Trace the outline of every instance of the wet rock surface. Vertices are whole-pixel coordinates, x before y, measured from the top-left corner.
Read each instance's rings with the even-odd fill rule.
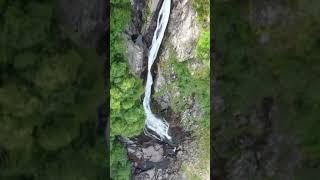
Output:
[[[166,91],[162,96],[155,98],[152,104],[154,111],[169,122],[170,126],[170,135],[174,138],[173,142],[159,142],[158,140],[152,139],[143,135],[129,139],[119,136],[118,139],[127,149],[129,160],[132,165],[132,179],[185,179],[185,175],[180,172],[181,164],[197,159],[198,144],[188,131],[190,129],[182,127],[183,121],[187,121],[191,124],[191,120],[200,119],[202,113],[198,103],[194,101],[192,97],[180,99],[191,107],[182,112],[174,112],[171,108],[174,98],[179,97],[179,90],[175,73],[171,67],[164,68],[160,66],[160,62],[170,66],[169,59],[169,52],[172,48],[177,53],[178,57],[182,61],[193,59],[193,50],[199,35],[199,31],[195,19],[196,14],[191,7],[191,1],[183,0],[184,1],[174,0],[172,2],[171,13],[167,29],[159,53],[157,62],[153,65],[154,83],[154,93],[158,92],[170,82],[174,82],[173,91]],[[151,0],[140,2],[143,0],[131,0],[133,18],[126,31],[125,36],[127,43],[127,51],[130,70],[134,75],[144,78],[146,71],[148,52],[156,26],[156,19],[163,0],[155,1]]]
[[[171,109],[167,109],[163,111],[161,116],[169,120],[170,126],[170,135],[173,139],[169,142],[161,142],[156,139],[151,138],[142,134],[136,137],[130,138],[123,137],[121,136],[117,136],[117,140],[123,144],[127,151],[128,157],[132,168],[131,171],[131,179],[136,180],[148,180],[161,179],[165,180],[170,179],[175,180],[182,179],[186,179],[184,174],[181,172],[181,168],[184,163],[194,160],[195,162],[197,159],[198,143],[195,139],[190,132],[184,130],[181,126],[180,118],[179,114],[175,113]]]
[[[161,7],[162,0],[155,1],[133,0],[131,1],[132,9],[131,7],[132,18],[127,29],[126,30],[124,35],[127,43],[126,50],[128,57],[130,72],[134,75],[141,78],[145,79],[146,74],[147,70],[146,68],[148,60],[148,49],[151,45],[153,35],[156,28],[156,23],[157,15]],[[148,10],[149,14],[146,13]]]
[[[190,137],[189,135],[182,132],[180,128],[175,128],[174,132],[177,138],[172,141],[174,142],[161,142],[155,139],[151,139],[151,138],[144,135],[129,139],[118,135],[117,139],[126,147],[129,159],[132,166],[132,179],[136,180],[167,179],[176,179],[180,175],[179,171],[183,162],[187,155],[186,152],[187,151],[182,144],[187,142]]]
[[[147,48],[151,46],[152,39],[156,25],[157,15],[163,1],[162,0],[154,1],[150,1],[133,0],[132,13],[134,16],[126,32],[127,36],[126,38],[128,42],[127,51],[129,56],[130,68],[135,75],[141,76],[144,74],[147,63]],[[196,12],[192,8],[191,1],[187,0],[173,0],[169,21],[165,36],[164,41],[169,41],[177,54],[177,58],[179,62],[189,60],[194,58],[194,51],[196,43],[200,33],[199,28],[196,22]],[[137,57],[131,49],[138,49],[137,53],[143,52],[144,56],[140,55]],[[137,46],[136,41],[137,37],[141,37],[141,43]],[[159,53],[161,53],[161,48]]]

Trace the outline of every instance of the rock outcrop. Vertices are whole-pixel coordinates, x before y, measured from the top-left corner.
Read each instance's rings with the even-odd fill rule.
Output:
[[[173,0],[173,7],[171,12],[171,16],[167,32],[169,32],[169,39],[177,54],[177,60],[180,62],[190,59],[194,58],[194,51],[199,35],[199,28],[197,24],[196,17],[196,12],[192,7],[191,0]]]
[[[200,119],[202,115],[202,111],[197,101],[191,97],[185,97],[180,99],[182,103],[188,104],[188,108],[173,112],[171,108],[175,100],[180,97],[178,82],[170,60],[170,54],[173,50],[180,62],[195,59],[194,52],[197,41],[199,37],[199,28],[196,22],[196,13],[192,8],[191,0],[172,0],[172,5],[170,17],[168,25],[159,53],[159,63],[154,64],[155,79],[154,84],[154,92],[158,93],[164,89],[168,88],[169,83],[173,85],[171,91],[165,91],[162,95],[155,97],[153,103],[156,112],[160,113],[170,124],[170,133],[174,139],[173,143],[165,143],[153,140],[143,135],[130,139],[119,137],[119,139],[125,146],[128,152],[129,159],[132,165],[132,179],[185,179],[184,174],[180,172],[181,165],[186,162],[196,161],[198,152],[198,142],[187,132],[192,129],[193,124],[190,119]],[[144,77],[147,62],[148,48],[151,44],[153,34],[156,27],[156,19],[162,3],[162,0],[155,1],[149,0],[141,2],[141,0],[131,0],[133,17],[131,22],[126,32],[128,61],[131,73],[139,77]]]
[[[160,179],[175,179],[175,177],[180,168],[182,162],[179,157],[182,153],[180,148],[174,147],[167,144],[161,143],[156,140],[150,138],[143,135],[136,138],[130,140],[126,138],[119,136],[118,140],[123,143],[126,148],[127,148],[129,160],[132,162],[133,169],[132,170],[132,179],[137,180]]]
[[[145,68],[144,63],[144,61],[147,49],[145,44],[143,43],[141,34],[140,34],[136,40],[131,40],[130,38],[127,42],[127,46],[126,51],[128,56],[128,60],[130,69],[130,72],[134,75],[138,77],[140,77]]]
[[[147,47],[150,47],[154,31],[156,27],[156,23],[157,13],[161,6],[162,0],[154,1],[147,1],[144,3],[137,0],[132,2],[133,7],[131,12],[134,16],[127,30],[127,51],[131,72],[138,77],[144,71],[147,59]],[[194,50],[200,33],[199,28],[196,22],[196,12],[192,9],[191,1],[187,0],[172,0],[172,7],[169,21],[164,41],[169,41],[177,55],[177,60],[180,62],[195,58],[194,55]],[[142,37],[139,40],[140,43],[136,42],[138,37]],[[165,51],[172,47],[164,47]]]
[[[200,32],[196,19],[197,14],[196,13],[192,6],[191,1],[187,0],[172,0],[172,8],[169,22],[167,30],[167,34],[165,38],[163,47],[160,51],[159,62],[157,66],[157,74],[155,78],[155,86],[154,84],[155,93],[162,94],[159,96],[155,96],[155,101],[160,105],[162,109],[174,106],[176,99],[179,98],[179,101],[188,107],[184,109],[180,109],[180,116],[186,130],[192,131],[195,128],[190,126],[197,125],[193,121],[201,118],[203,114],[198,102],[192,97],[180,97],[180,95],[178,84],[179,80],[176,76],[176,72],[174,72],[173,62],[169,60],[175,56],[176,63],[180,63],[187,60],[190,65],[190,69],[199,70],[195,55],[195,49]],[[168,84],[171,84],[169,89]]]
[[[145,1],[139,0],[134,0],[130,2],[132,7],[131,10],[132,18],[131,20],[124,36],[126,40],[126,51],[128,59],[130,72],[134,75],[138,77],[142,77],[142,73],[145,69],[146,61],[148,52],[146,43],[141,31],[144,23],[143,20],[143,16],[145,5]]]

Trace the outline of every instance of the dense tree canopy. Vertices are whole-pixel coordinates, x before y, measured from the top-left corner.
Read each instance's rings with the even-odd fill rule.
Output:
[[[141,79],[135,77],[129,73],[128,61],[126,56],[125,43],[123,36],[124,31],[128,24],[131,17],[131,5],[129,0],[112,0],[111,3],[110,26],[110,43],[111,61],[110,65],[111,69],[110,76],[111,87],[110,92],[110,106],[111,110],[110,117],[110,131],[111,129],[110,138],[110,156],[111,163],[110,161],[111,178],[119,180],[127,180],[130,176],[130,169],[127,155],[125,150],[115,139],[115,135],[121,135],[126,137],[130,137],[138,135],[142,132],[144,125],[144,113],[140,97],[144,91],[142,81]]]
[[[94,50],[80,49],[67,37],[63,37],[61,32],[57,27],[56,14],[54,10],[55,4],[49,0],[17,1],[0,0],[0,169],[0,179],[81,179],[106,179],[106,149],[102,134],[97,133],[98,118],[97,113],[97,107],[104,102],[103,90],[103,66]]]

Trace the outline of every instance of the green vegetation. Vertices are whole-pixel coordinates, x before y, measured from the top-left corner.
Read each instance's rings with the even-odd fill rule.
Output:
[[[210,0],[192,0],[192,5],[195,10],[196,10],[197,14],[197,19],[200,24],[203,28],[209,28],[210,16]]]
[[[110,77],[111,87],[110,94],[111,98],[110,102],[111,106],[111,123],[110,127],[111,131],[111,141],[110,145],[111,159],[111,178],[119,180],[124,180],[130,178],[130,169],[127,155],[124,148],[116,142],[115,137],[117,135],[121,135],[126,137],[130,137],[138,135],[142,132],[144,125],[144,113],[140,97],[143,93],[143,87],[142,80],[131,75],[128,68],[128,63],[125,52],[125,42],[123,38],[123,33],[131,17],[130,11],[131,9],[130,0],[124,0],[118,1],[116,0],[111,0],[111,15],[110,19],[111,35],[111,50],[110,48],[111,56],[111,70]]]
[[[197,18],[200,29],[200,34],[195,49],[195,58],[182,62],[178,62],[175,51],[170,47],[167,48],[170,49],[169,56],[169,62],[159,61],[161,68],[168,71],[164,71],[166,78],[173,72],[175,73],[176,80],[166,82],[166,86],[164,86],[153,96],[162,96],[166,91],[170,94],[174,96],[170,106],[174,111],[179,113],[184,111],[192,105],[192,101],[182,100],[183,99],[195,98],[197,103],[198,102],[203,113],[201,119],[194,119],[189,122],[183,123],[186,129],[189,129],[190,123],[197,128],[193,128],[193,133],[199,143],[199,158],[196,165],[185,165],[182,170],[190,179],[200,179],[204,177],[199,176],[199,172],[203,172],[203,174],[209,175],[210,145],[210,51],[209,12],[209,1],[206,0],[202,1],[193,1],[193,6],[198,14]],[[174,89],[177,85],[178,89]],[[165,46],[170,46],[169,43]],[[198,68],[194,68],[195,65]]]
[[[102,131],[98,130],[97,108],[100,103],[104,103],[104,85],[103,64],[99,63],[99,58],[93,49],[79,49],[70,39],[61,36],[62,32],[58,28],[53,2],[48,0],[16,1],[0,0],[0,170],[0,179],[12,180],[17,179],[42,180],[57,180],[84,179],[93,180],[106,178],[106,149]]]
[[[210,82],[210,34],[208,25],[209,15],[209,10],[207,6],[203,6],[200,2],[195,2],[194,0],[193,5],[196,10],[198,14],[199,22],[203,27],[201,27],[199,39],[198,39],[194,53],[196,57],[194,60],[190,60],[182,62],[178,62],[175,51],[169,47],[170,51],[169,56],[169,62],[164,62],[160,60],[160,65],[163,69],[167,69],[171,71],[173,66],[173,71],[177,77],[178,88],[180,95],[175,98],[171,104],[171,108],[176,112],[180,112],[187,108],[188,104],[180,100],[184,97],[190,97],[194,96],[200,104],[202,109],[204,113],[203,120],[199,122],[201,122],[202,128],[209,129],[210,99],[210,94],[209,90]],[[173,89],[175,82],[168,81],[165,87],[158,92],[153,96],[162,96],[165,91],[169,91],[171,95],[174,94],[175,89]],[[190,66],[194,63],[199,67],[195,69]],[[202,3],[209,2],[205,0],[203,0]],[[165,72],[168,76],[171,72]],[[170,46],[168,43],[166,46]]]
[[[120,143],[113,140],[110,145],[112,150],[110,154],[110,164],[111,168],[110,169],[111,173],[111,177],[112,179],[121,180],[125,180],[129,179],[130,175],[130,165],[129,163],[127,154],[125,149]]]
[[[175,97],[173,106],[171,107],[176,111],[181,112],[190,106],[192,104],[185,104],[185,102],[180,100],[184,97],[194,97],[200,105],[203,114],[200,120],[196,118],[193,123],[200,122],[195,130],[194,128],[194,135],[199,139],[200,157],[198,161],[199,166],[198,167],[201,171],[206,170],[208,166],[208,162],[210,159],[210,54],[209,56],[210,50],[209,32],[202,32],[202,33],[198,42],[196,51],[197,55],[197,62],[177,62],[176,58],[172,53],[170,59],[174,65],[174,72],[176,73],[180,95],[179,97]],[[201,68],[194,70],[190,69],[191,63],[200,63]],[[189,172],[192,176],[196,176],[195,172],[200,172],[196,171],[194,172]]]
[[[193,171],[189,170],[187,166],[186,165],[182,165],[181,170],[184,174],[185,175],[187,180],[204,180],[197,175],[191,172]]]
[[[178,86],[180,94],[180,96],[175,98],[172,105],[173,111],[180,112],[187,108],[188,104],[180,100],[184,97],[190,97],[194,96],[200,104],[202,109],[205,113],[202,120],[200,121],[203,128],[209,128],[210,99],[209,90],[209,82],[210,76],[209,78],[210,68],[208,63],[209,59],[205,60],[207,64],[201,64],[204,66],[199,69],[191,75],[193,71],[189,69],[189,62],[178,62],[176,58],[175,54],[172,50],[170,54],[169,64],[173,64],[173,70],[176,74],[178,82]],[[167,86],[170,87],[170,82]],[[173,89],[170,90],[174,91]]]
[[[217,64],[219,71],[218,81],[219,95],[222,95],[225,101],[225,111],[215,116],[215,127],[219,127],[223,123],[225,127],[230,129],[230,135],[226,131],[224,134],[230,141],[217,139],[215,146],[219,147],[219,143],[228,144],[231,140],[242,132],[232,132],[236,128],[230,126],[232,119],[230,115],[236,112],[248,112],[252,106],[259,105],[264,97],[272,97],[275,101],[277,108],[277,114],[274,121],[279,122],[283,132],[288,132],[295,135],[301,142],[300,146],[306,157],[307,163],[304,167],[310,167],[320,162],[320,135],[317,130],[320,126],[319,121],[320,100],[318,92],[320,92],[319,80],[320,56],[320,37],[318,33],[320,28],[319,17],[309,12],[309,3],[302,1],[294,1],[289,4],[285,3],[286,7],[291,8],[290,11],[292,19],[284,17],[270,25],[259,25],[259,23],[252,20],[256,18],[253,9],[251,1],[242,2],[238,1],[219,2],[214,10],[216,13],[214,21],[216,25],[216,41],[223,58],[221,64]],[[224,153],[226,159],[233,158],[227,155],[237,153],[236,149],[231,149]],[[261,43],[261,38],[267,35],[269,39],[265,44]],[[313,5],[319,7],[320,4],[314,1]],[[253,14],[246,14],[249,12]]]
[[[121,135],[129,137],[137,135],[143,130],[144,116],[140,97],[143,92],[143,86],[141,81],[129,74],[123,39],[122,34],[130,18],[130,2],[128,1],[111,1],[111,171],[113,179],[128,179],[130,171],[126,153],[122,147],[114,139],[115,135]],[[209,58],[210,44],[210,36],[208,24],[209,12],[208,6],[198,5],[202,3],[194,3],[199,11],[199,22],[201,25],[201,34],[197,44],[195,54],[196,52],[197,62],[202,68],[192,72],[188,63],[177,63],[174,52],[170,52],[170,64],[174,65],[174,71],[177,75],[179,91],[181,95],[175,99],[174,103],[171,107],[176,111],[180,112],[186,108],[187,104],[183,104],[178,100],[184,97],[190,97],[194,95],[199,102],[204,114],[200,123],[199,130],[202,134],[197,134],[203,146],[207,147],[204,159],[209,160],[209,122],[210,104],[209,86],[210,62]],[[172,87],[172,84],[167,84],[168,88]],[[163,68],[169,69],[167,66]],[[160,95],[160,93],[154,95]]]

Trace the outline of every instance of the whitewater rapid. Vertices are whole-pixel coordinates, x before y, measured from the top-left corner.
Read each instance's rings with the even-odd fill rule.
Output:
[[[143,102],[144,111],[146,116],[145,123],[144,133],[148,136],[150,136],[160,140],[171,140],[171,135],[170,137],[168,133],[169,129],[169,125],[165,119],[159,118],[155,116],[151,110],[150,104],[151,102],[151,89],[153,82],[153,80],[151,72],[151,68],[157,56],[158,51],[160,47],[169,19],[170,14],[171,0],[164,0],[158,15],[157,22],[157,26],[153,36],[152,43],[151,47],[149,48],[148,65],[148,71],[146,84],[145,89],[145,94]],[[157,134],[155,136],[153,132]],[[148,131],[151,130],[152,132]]]

